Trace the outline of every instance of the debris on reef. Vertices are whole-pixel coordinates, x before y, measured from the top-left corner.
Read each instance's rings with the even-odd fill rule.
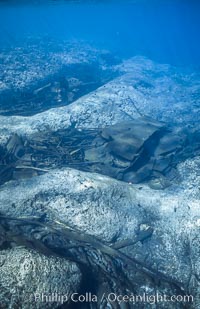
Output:
[[[192,155],[191,154],[191,146],[196,152],[199,148],[198,142],[194,143],[194,135],[191,144],[189,138],[186,134],[176,133],[169,129],[164,123],[156,121],[148,117],[142,117],[135,120],[123,122],[118,124],[99,129],[77,129],[73,126],[66,130],[60,130],[55,133],[50,131],[44,133],[40,132],[31,136],[31,138],[21,138],[16,134],[12,135],[8,141],[4,149],[1,150],[1,156],[0,163],[1,167],[0,174],[1,184],[11,179],[17,179],[30,177],[46,172],[52,168],[73,167],[84,171],[97,172],[121,180],[132,183],[140,183],[144,181],[149,182],[150,186],[155,189],[163,189],[169,186],[173,180],[179,179],[176,170],[177,163]]]
[[[14,246],[22,246],[26,248],[32,249],[43,255],[50,257],[60,257],[77,263],[85,267],[85,271],[92,273],[92,276],[96,276],[96,282],[97,284],[95,292],[98,296],[99,303],[96,305],[100,306],[107,301],[107,305],[119,306],[120,304],[117,299],[114,303],[103,297],[104,292],[111,293],[123,292],[126,294],[136,292],[139,285],[142,279],[147,285],[161,289],[166,287],[176,294],[183,295],[186,293],[181,283],[167,276],[161,272],[147,265],[136,258],[130,257],[120,250],[127,246],[133,246],[138,242],[143,241],[152,235],[153,230],[150,226],[143,230],[139,231],[138,235],[131,240],[125,240],[119,243],[105,243],[93,236],[84,233],[60,221],[56,221],[48,222],[45,218],[29,217],[24,217],[18,218],[5,216],[0,214],[1,229],[0,230],[0,249],[11,248]],[[128,268],[133,270],[135,274],[134,283],[127,278],[125,269]],[[100,287],[104,284],[104,290]]]

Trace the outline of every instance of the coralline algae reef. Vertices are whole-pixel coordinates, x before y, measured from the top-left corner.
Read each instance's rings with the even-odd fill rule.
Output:
[[[198,175],[200,142],[199,131],[199,105],[196,93],[199,88],[198,76],[181,73],[168,66],[159,65],[145,58],[137,57],[120,63],[108,53],[92,50],[89,46],[85,52],[74,47],[68,51],[60,47],[59,51],[48,55],[48,70],[42,70],[36,81],[32,75],[26,79],[24,74],[18,74],[19,83],[13,93],[11,85],[5,90],[6,83],[0,85],[3,97],[16,95],[7,106],[1,102],[0,131],[0,275],[0,307],[45,308],[41,296],[35,302],[34,295],[58,293],[66,295],[67,302],[63,305],[57,300],[45,304],[46,308],[70,307],[74,303],[71,297],[74,293],[96,295],[93,308],[107,307],[118,308],[141,308],[141,303],[123,302],[118,298],[111,300],[107,295],[154,295],[167,296],[179,295],[181,300],[176,302],[176,308],[197,308],[199,304],[200,276],[199,253],[199,190],[200,180]],[[26,57],[24,64],[31,68],[31,61],[36,71],[42,64],[37,62],[34,50],[30,53],[32,61]],[[29,89],[35,111],[24,118]],[[16,64],[16,58],[24,55],[23,51],[15,51],[5,63]],[[28,89],[23,101],[18,100],[18,88]],[[90,73],[85,81],[80,62],[84,62]],[[4,71],[4,81],[13,79],[12,71]],[[169,303],[162,302],[159,308],[169,308]],[[66,78],[64,83],[59,78],[61,70]],[[151,308],[152,304],[147,301],[144,308]],[[15,105],[20,116],[16,116],[14,110]],[[49,103],[43,109],[42,101]],[[87,308],[92,304],[84,303]],[[188,295],[188,302],[183,300]],[[74,76],[72,68],[76,68]],[[54,67],[54,62],[60,65]]]

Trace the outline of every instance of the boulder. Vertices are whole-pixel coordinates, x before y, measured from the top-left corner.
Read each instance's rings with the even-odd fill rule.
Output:
[[[69,301],[71,294],[79,289],[81,280],[81,274],[78,266],[74,263],[58,257],[48,257],[22,247],[13,247],[15,248],[0,251],[0,304],[1,308],[16,308],[16,307],[25,309],[32,308],[56,308],[66,302],[69,306]],[[57,302],[56,299],[56,294],[57,296]]]
[[[195,160],[190,160],[178,167],[183,179],[183,185],[178,185],[168,188],[164,191],[153,190],[144,185],[129,185],[99,174],[87,173],[71,169],[55,170],[47,174],[24,181],[13,181],[1,186],[0,213],[10,217],[26,218],[31,217],[45,217],[45,222],[61,222],[85,235],[90,235],[107,244],[117,243],[122,240],[135,237],[140,226],[146,224],[152,228],[153,234],[146,240],[123,249],[123,252],[143,263],[155,271],[159,270],[160,281],[164,282],[166,277],[180,285],[185,293],[193,295],[195,299],[193,309],[197,305],[200,288],[198,281],[199,268],[198,263],[198,248],[197,244],[200,240],[198,235],[199,223],[199,193],[196,188],[199,184],[199,177],[191,167],[195,168],[199,163],[199,158]],[[141,278],[141,285],[137,286],[137,292],[141,293],[144,288],[144,281],[147,285],[146,289],[154,287],[145,280],[143,274]],[[133,283],[140,279],[135,275],[135,270],[131,268],[127,275]],[[159,287],[160,292],[171,293],[171,287],[166,288]],[[194,181],[195,187],[189,188]],[[97,264],[99,258],[95,253]],[[189,176],[187,171],[190,166]]]

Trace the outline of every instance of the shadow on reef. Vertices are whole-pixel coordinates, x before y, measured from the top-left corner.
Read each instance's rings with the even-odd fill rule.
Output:
[[[149,186],[154,189],[163,189],[167,187],[174,181],[178,181],[179,177],[176,167],[180,162],[200,152],[200,137],[198,132],[192,131],[177,130],[170,129],[163,123],[154,120],[148,117],[141,117],[141,118],[125,122],[99,129],[76,129],[74,125],[66,130],[62,130],[55,132],[48,131],[32,135],[31,138],[20,137],[16,134],[11,136],[4,148],[0,148],[0,185],[12,179],[28,178],[34,176],[47,172],[53,168],[71,167],[80,170],[100,173],[130,183],[135,183],[148,182]]]
[[[15,90],[6,90],[1,94],[0,103],[0,114],[5,116],[16,115],[20,115],[29,116],[49,109],[50,108],[57,107],[69,104],[76,100],[82,96],[88,94],[117,76],[117,73],[108,68],[103,70],[99,64],[94,62],[95,63],[72,64],[64,67],[58,72],[34,83],[22,90],[21,89]]]

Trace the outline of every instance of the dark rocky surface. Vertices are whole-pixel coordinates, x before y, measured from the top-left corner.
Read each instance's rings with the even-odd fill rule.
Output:
[[[76,42],[71,43],[67,42],[59,42],[53,41],[47,38],[42,40],[38,39],[38,41],[29,39],[23,44],[8,50],[1,50],[0,55],[0,80],[0,115],[21,115],[30,116],[53,107],[57,107],[69,104],[84,95],[94,90],[114,78],[117,74],[113,67],[121,61],[107,51],[100,51],[80,43]]]

